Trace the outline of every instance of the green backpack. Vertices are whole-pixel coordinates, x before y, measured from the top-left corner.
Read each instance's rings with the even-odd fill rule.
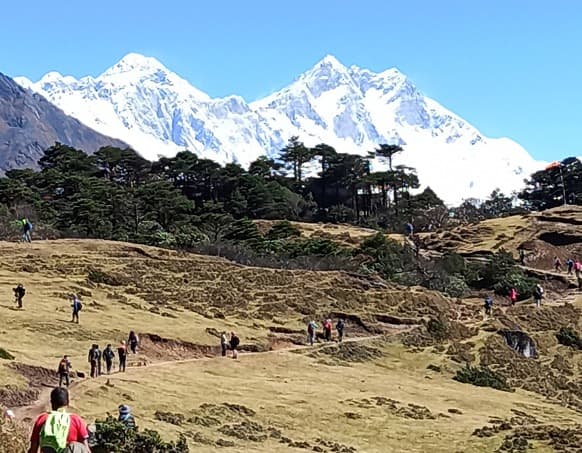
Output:
[[[67,440],[70,424],[70,416],[68,413],[59,411],[54,411],[49,413],[40,434],[40,445],[41,451],[45,451],[42,449],[52,449],[56,453],[60,453],[64,451],[67,446]]]

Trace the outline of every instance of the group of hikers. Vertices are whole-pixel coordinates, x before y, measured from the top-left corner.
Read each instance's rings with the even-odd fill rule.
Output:
[[[28,453],[90,453],[90,433],[87,423],[78,415],[68,412],[69,402],[69,391],[61,386],[52,390],[50,396],[51,411],[38,416],[33,426]],[[136,423],[129,406],[123,404],[118,406],[118,421],[128,429],[136,429]]]
[[[307,341],[312,347],[316,340],[316,332],[319,327],[315,321],[311,320],[307,326]],[[329,317],[322,322],[323,333],[322,338],[327,342],[332,341],[332,332],[333,326],[332,321]],[[337,336],[339,343],[343,340],[345,325],[344,320],[340,318],[337,322],[335,328],[337,332]]]
[[[532,292],[533,293],[533,297],[536,307],[541,307],[542,301],[544,297],[544,290],[542,286],[538,282],[535,286]],[[494,302],[492,297],[489,295],[487,295],[484,302],[485,315],[488,316],[492,315],[493,306]],[[508,292],[508,296],[511,306],[514,306],[518,300],[519,294],[515,287],[512,287]]]
[[[70,295],[72,315],[71,322],[79,324],[79,314],[84,306],[77,295]],[[23,299],[26,294],[26,290],[22,283],[19,283],[13,290],[15,298],[15,302],[19,309],[23,309]]]
[[[220,335],[221,353],[222,357],[227,357],[227,351],[230,350],[232,351],[232,358],[237,360],[238,356],[238,348],[240,344],[240,340],[238,336],[235,332],[231,332],[230,337],[231,338],[227,338],[227,334],[224,330]]]
[[[111,344],[108,344],[102,351],[97,344],[93,344],[90,349],[88,355],[88,362],[90,366],[90,377],[95,378],[103,374],[103,363],[105,366],[105,374],[111,374],[116,354]],[[139,336],[132,330],[128,336],[128,340],[121,341],[117,348],[118,368],[118,372],[125,372],[128,353],[128,347],[133,354],[137,354],[139,343]],[[64,355],[59,363],[57,371],[59,379],[59,387],[70,385],[70,374],[72,367],[70,359],[68,355]]]
[[[565,262],[566,267],[567,275],[575,275],[577,280],[579,290],[582,289],[582,264],[578,258],[574,259],[568,257]],[[562,272],[562,263],[559,257],[555,257],[553,262],[554,270],[560,273]]]

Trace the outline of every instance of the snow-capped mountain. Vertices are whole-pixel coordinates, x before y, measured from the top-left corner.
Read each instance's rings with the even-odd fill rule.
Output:
[[[509,139],[492,139],[484,137],[477,129],[433,100],[423,95],[407,77],[396,69],[376,73],[354,66],[347,68],[332,56],[327,56],[285,88],[263,99],[250,103],[237,96],[213,99],[165,67],[155,59],[135,54],[129,54],[98,77],[85,77],[79,80],[51,72],[35,83],[25,78],[16,78],[18,83],[45,96],[68,114],[104,134],[124,140],[147,158],[154,159],[161,155],[170,156],[181,150],[187,149],[222,163],[234,161],[246,165],[263,154],[276,155],[291,136],[297,135],[309,146],[325,142],[340,152],[365,154],[381,143],[401,144],[406,151],[395,158],[395,163],[415,167],[423,184],[430,186],[447,202],[454,203],[466,198],[484,198],[497,186],[507,193],[522,186],[524,178],[540,166],[521,146]]]

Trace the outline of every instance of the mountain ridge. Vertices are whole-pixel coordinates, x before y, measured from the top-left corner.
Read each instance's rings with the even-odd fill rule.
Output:
[[[498,187],[507,192],[518,189],[526,176],[541,166],[519,145],[508,138],[494,139],[485,137],[472,125],[434,100],[425,96],[405,74],[394,67],[378,73],[354,65],[347,67],[331,54],[326,56],[283,89],[250,103],[236,95],[213,99],[167,68],[155,58],[130,53],[97,77],[72,78],[52,71],[35,83],[23,78],[16,79],[20,84],[45,96],[71,116],[109,136],[122,138],[148,159],[172,155],[187,148],[201,156],[225,163],[233,161],[246,165],[261,155],[274,156],[286,143],[289,138],[296,135],[310,147],[323,142],[335,147],[340,152],[364,154],[383,142],[404,145],[405,151],[395,161],[417,168],[421,182],[432,187],[450,204],[466,198],[483,198]]]

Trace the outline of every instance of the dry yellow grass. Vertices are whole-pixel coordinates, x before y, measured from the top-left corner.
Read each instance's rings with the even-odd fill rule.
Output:
[[[91,421],[115,410],[119,403],[131,404],[141,426],[155,428],[168,437],[185,432],[196,451],[215,451],[216,446],[200,444],[202,438],[214,443],[221,439],[234,442],[234,446],[220,448],[225,452],[303,451],[269,436],[276,431],[291,441],[332,452],[329,441],[363,452],[469,452],[494,451],[501,443],[504,433],[486,439],[472,436],[474,430],[487,424],[491,417],[512,418],[512,409],[522,410],[544,422],[568,425],[582,422],[582,415],[527,392],[506,393],[453,382],[451,367],[442,354],[429,350],[414,353],[396,342],[371,341],[357,344],[382,351],[380,357],[360,363],[329,365],[339,360],[320,351],[312,358],[307,350],[295,351],[281,350],[258,354],[241,354],[240,360],[212,358],[153,366],[128,368],[128,373],[79,382],[72,387],[74,409]],[[54,369],[62,353],[71,355],[74,367],[87,371],[86,354],[91,343],[113,343],[125,337],[130,329],[203,345],[213,345],[218,342],[206,329],[237,330],[244,342],[260,344],[268,340],[270,326],[302,330],[305,316],[333,311],[352,313],[371,323],[376,314],[394,313],[399,316],[420,316],[425,303],[441,304],[446,309],[454,309],[453,303],[430,291],[377,286],[377,282],[360,280],[335,271],[322,273],[245,268],[218,259],[180,254],[151,248],[104,241],[53,241],[28,245],[0,243],[3,259],[0,263],[0,346],[14,354],[18,362]],[[256,415],[242,416],[227,412],[217,426],[212,425],[212,415],[201,404],[238,404],[254,411]],[[71,324],[69,303],[64,296],[73,292],[85,293],[80,325]],[[119,279],[119,286],[89,285],[86,277],[92,268]],[[257,431],[260,442],[233,437],[227,426],[247,420],[255,424],[240,427],[237,432]],[[20,281],[26,286],[25,311],[14,310],[12,288]],[[21,376],[1,360],[0,382],[24,385]],[[180,427],[159,420],[155,417],[156,410],[182,414],[186,420]],[[444,365],[442,374],[426,370],[428,364]],[[545,446],[535,444],[537,451],[550,451]],[[21,412],[30,416],[40,408]],[[448,413],[455,408],[460,414]]]

